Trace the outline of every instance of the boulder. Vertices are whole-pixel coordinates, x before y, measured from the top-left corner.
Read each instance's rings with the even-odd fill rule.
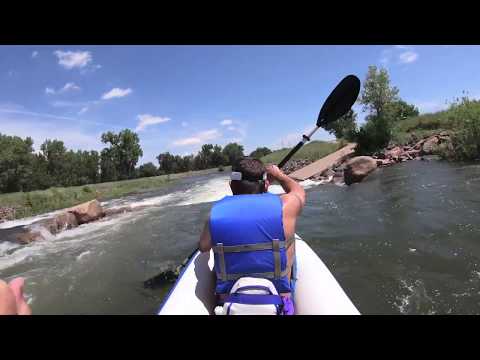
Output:
[[[35,225],[37,227],[42,227],[46,229],[49,232],[54,235],[60,232],[57,225],[56,218],[51,218],[43,220],[37,222],[31,225]]]
[[[378,167],[382,167],[389,166],[395,164],[395,161],[391,159],[377,159],[377,165]]]
[[[377,161],[371,157],[367,156],[359,156],[351,159],[345,164],[344,177],[345,184],[350,185],[357,182],[361,182],[367,175],[377,168]]]
[[[410,150],[406,152],[408,155],[414,158],[418,156],[421,150]]]
[[[72,213],[76,218],[79,225],[93,221],[97,220],[105,216],[104,210],[102,208],[100,204],[96,199],[91,201],[87,202],[71,208],[67,210],[68,213]]]
[[[57,230],[60,231],[67,229],[71,229],[76,227],[79,225],[76,217],[73,213],[67,212],[65,212],[55,217],[56,224],[57,226]]]
[[[429,155],[434,153],[438,148],[439,140],[437,136],[433,136],[429,138],[423,143],[421,151],[422,155]]]
[[[23,245],[28,244],[34,241],[42,240],[44,239],[40,232],[38,231],[33,231],[29,229],[25,229],[24,231],[16,235],[16,241],[21,244]]]
[[[417,150],[421,150],[423,145],[425,141],[425,139],[423,139],[419,141],[413,146],[413,149]]]
[[[404,152],[402,148],[398,146],[395,147],[385,152],[385,157],[387,158],[399,160],[399,159],[403,153]]]
[[[325,170],[321,175],[324,177],[328,177],[327,178],[331,176],[334,176],[336,172],[335,171],[331,169],[329,169]]]

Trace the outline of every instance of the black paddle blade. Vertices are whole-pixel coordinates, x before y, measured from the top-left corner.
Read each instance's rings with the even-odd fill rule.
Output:
[[[354,75],[348,75],[338,84],[328,97],[321,109],[317,121],[317,126],[322,126],[336,120],[349,111],[355,102],[360,92],[360,80]]]

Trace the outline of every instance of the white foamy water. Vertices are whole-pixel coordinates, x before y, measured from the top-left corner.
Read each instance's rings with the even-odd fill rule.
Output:
[[[24,218],[16,220],[0,223],[0,229],[6,229],[21,226],[29,225],[39,220],[46,219],[61,213],[64,210],[58,210],[51,212],[31,217]]]
[[[91,252],[91,251],[88,250],[83,252],[77,256],[76,260],[79,261],[84,257],[92,253]]]

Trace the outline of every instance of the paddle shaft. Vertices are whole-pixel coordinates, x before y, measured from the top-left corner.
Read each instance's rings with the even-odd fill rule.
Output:
[[[278,165],[279,168],[281,169],[290,159],[306,142],[310,141],[311,137],[320,127],[321,126],[316,126],[308,135],[304,135],[302,136],[302,140],[292,149]]]

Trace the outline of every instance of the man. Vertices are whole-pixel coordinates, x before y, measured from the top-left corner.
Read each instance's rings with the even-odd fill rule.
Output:
[[[228,296],[229,292],[237,279],[243,276],[264,277],[272,281],[282,298],[290,298],[293,288],[291,283],[292,269],[295,258],[295,250],[294,241],[296,220],[305,204],[305,191],[297,182],[287,176],[275,165],[265,166],[260,160],[245,157],[232,166],[230,187],[234,196],[225,197],[213,206],[209,219],[206,223],[199,242],[199,251],[206,252],[213,248],[215,255],[215,271],[217,275],[217,284],[216,291],[221,304]],[[286,193],[279,196],[266,192],[273,181],[279,182]]]
[[[31,310],[29,306],[26,302],[23,294],[24,278],[15,278],[8,284],[2,280],[0,280],[0,315],[31,315]]]

